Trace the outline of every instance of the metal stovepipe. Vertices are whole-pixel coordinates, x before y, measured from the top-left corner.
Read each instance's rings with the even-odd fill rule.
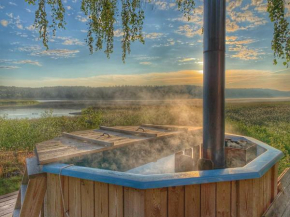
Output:
[[[225,168],[225,141],[224,143],[225,135],[225,28],[226,0],[204,0],[204,40],[203,73],[204,78],[203,85],[203,140],[202,157],[211,160],[214,164],[215,168]]]

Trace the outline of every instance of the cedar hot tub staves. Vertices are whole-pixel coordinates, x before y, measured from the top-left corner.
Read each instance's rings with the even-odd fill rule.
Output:
[[[37,144],[35,148],[35,152],[41,165],[56,162],[74,157],[82,156],[114,149],[135,144],[147,142],[152,142],[181,135],[184,133],[191,131],[201,130],[202,129],[199,127],[162,125],[154,125],[146,124],[139,126],[127,126],[105,127],[101,126],[99,130],[91,130],[79,131],[71,133],[63,133],[61,136],[54,139]]]

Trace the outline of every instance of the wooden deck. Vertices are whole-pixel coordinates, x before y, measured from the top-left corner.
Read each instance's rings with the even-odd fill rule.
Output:
[[[18,191],[15,192],[0,196],[0,217],[12,217],[12,215],[16,201],[18,193]]]

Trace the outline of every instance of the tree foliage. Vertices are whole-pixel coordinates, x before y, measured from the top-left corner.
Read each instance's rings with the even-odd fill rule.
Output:
[[[290,4],[290,2],[286,3],[282,0],[268,0],[268,7],[267,11],[269,12],[269,16],[271,20],[274,24],[274,33],[272,43],[272,49],[274,52],[274,64],[277,64],[277,58],[283,59],[283,64],[288,66],[288,62],[290,61],[290,33],[289,24],[285,17],[285,4]]]
[[[86,42],[91,53],[95,51],[101,50],[105,47],[104,51],[108,58],[113,51],[114,35],[116,29],[117,17],[121,15],[122,35],[122,60],[125,61],[126,55],[130,53],[131,42],[137,41],[144,43],[143,27],[144,13],[143,5],[147,2],[151,2],[153,0],[82,0],[81,9],[88,18],[88,29]],[[52,30],[52,35],[55,36],[56,30],[58,27],[64,29],[66,24],[64,19],[65,15],[65,9],[61,0],[24,0],[31,4],[38,4],[38,8],[35,13],[35,26],[39,32],[39,36],[42,40],[44,46],[48,49],[49,34]],[[288,62],[290,61],[290,34],[289,24],[285,16],[285,4],[290,4],[285,2],[285,0],[268,0],[268,8],[269,16],[274,25],[274,33],[272,43],[272,49],[274,52],[274,64],[277,64],[277,58],[283,59],[283,64],[288,66]],[[195,4],[195,0],[175,0],[179,10],[190,20],[190,16],[194,10]],[[52,15],[48,19],[48,13]]]

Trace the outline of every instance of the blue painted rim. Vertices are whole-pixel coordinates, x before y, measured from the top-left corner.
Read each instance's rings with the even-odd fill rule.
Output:
[[[236,139],[245,139],[255,143],[266,150],[266,151],[245,166],[244,167],[220,169],[203,171],[195,171],[178,173],[146,175],[134,174],[124,172],[112,171],[94,168],[76,166],[72,166],[62,169],[64,167],[69,165],[65,164],[56,163],[44,165],[42,169],[45,173],[59,174],[61,170],[61,175],[83,179],[101,182],[135,188],[140,189],[147,189],[186,185],[218,182],[248,179],[258,178],[262,176],[283,157],[283,153],[280,151],[268,145],[253,138],[242,136],[226,134],[228,135],[225,137]]]

